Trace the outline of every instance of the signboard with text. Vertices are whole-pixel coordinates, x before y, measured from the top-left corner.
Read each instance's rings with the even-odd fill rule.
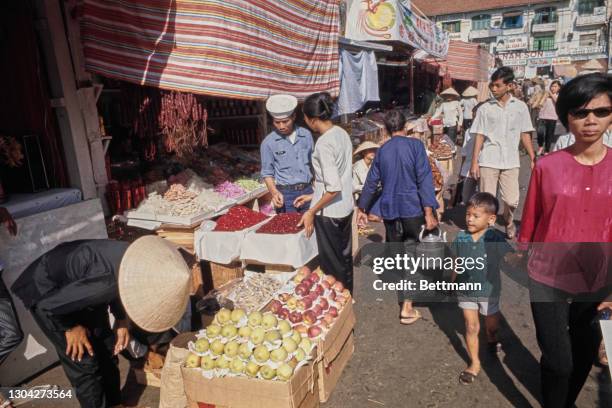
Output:
[[[528,48],[529,44],[529,40],[527,35],[519,35],[515,36],[510,36],[502,37],[498,38],[496,47],[498,51],[504,51],[523,50]]]

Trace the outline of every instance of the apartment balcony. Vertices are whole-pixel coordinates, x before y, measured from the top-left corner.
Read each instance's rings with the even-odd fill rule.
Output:
[[[489,38],[496,37],[502,34],[502,31],[498,28],[490,28],[488,29],[474,30],[470,31],[469,36],[469,40],[484,39]]]
[[[534,23],[536,22],[532,23],[532,33],[547,33],[556,32],[558,28],[558,24],[557,22],[551,23]]]
[[[606,22],[606,15],[604,12],[603,14],[583,15],[579,15],[576,20],[576,27],[592,27],[604,25]]]

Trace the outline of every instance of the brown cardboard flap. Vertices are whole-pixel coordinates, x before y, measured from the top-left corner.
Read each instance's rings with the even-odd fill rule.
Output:
[[[320,402],[326,402],[331,395],[342,375],[344,369],[350,360],[354,352],[354,335],[351,333],[334,360],[326,366],[323,361],[318,364],[319,376],[318,380],[319,386],[319,394]]]
[[[318,360],[322,360],[323,364],[327,366],[330,362],[334,360],[340,352],[347,339],[351,334],[356,322],[352,300],[351,298],[340,312],[336,320],[328,332],[323,340],[319,340],[317,344],[318,355]]]

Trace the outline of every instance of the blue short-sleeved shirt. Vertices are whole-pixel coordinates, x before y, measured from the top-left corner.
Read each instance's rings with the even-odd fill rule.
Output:
[[[260,151],[261,157],[261,178],[273,177],[277,185],[291,185],[303,183],[310,183],[312,179],[311,161],[314,145],[313,139],[310,131],[301,127],[296,127],[296,140],[294,144],[287,138],[274,131],[266,136],[261,145]]]
[[[476,268],[466,269],[463,273],[457,274],[456,283],[481,283],[482,290],[465,292],[463,294],[468,296],[481,297],[490,297],[499,298],[501,289],[500,270],[500,265],[506,253],[511,252],[512,248],[499,231],[489,228],[478,241],[474,242],[470,233],[465,231],[460,231],[457,236],[452,245],[453,255],[457,257],[477,259],[482,258],[486,259],[484,268]]]

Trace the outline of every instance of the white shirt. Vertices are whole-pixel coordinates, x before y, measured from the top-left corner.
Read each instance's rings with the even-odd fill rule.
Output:
[[[478,102],[476,98],[472,97],[471,98],[467,98],[462,100],[461,102],[463,111],[463,116],[464,120],[469,120],[473,119],[473,110],[475,106],[476,106]]]
[[[366,164],[364,159],[361,159],[354,163],[352,168],[353,176],[353,192],[357,195],[361,193],[367,177],[370,167]]]
[[[475,134],[480,134],[484,136],[484,143],[478,161],[480,166],[498,169],[520,168],[519,147],[521,134],[534,131],[529,111],[525,103],[512,96],[503,107],[496,99],[492,99],[483,104],[478,110],[471,131]]]
[[[351,214],[354,208],[352,177],[352,155],[353,147],[349,136],[345,130],[337,126],[334,126],[319,137],[316,143],[312,157],[312,163],[314,171],[314,192],[311,207],[315,206],[325,192],[340,192],[318,215],[334,218],[343,218]]]
[[[575,136],[571,133],[559,136],[551,151],[555,151],[564,149],[574,144],[575,142]],[[612,132],[608,129],[603,136],[603,144],[611,148],[612,148]]]
[[[471,167],[474,145],[475,139],[475,135],[470,129],[465,132],[464,140],[461,153],[464,159],[460,172],[460,176],[467,177],[469,173]]]
[[[443,121],[443,125],[446,127],[458,126],[457,125],[461,126],[463,122],[463,114],[460,101],[456,100],[450,101],[444,101],[436,110],[433,116],[434,120],[441,117]]]

